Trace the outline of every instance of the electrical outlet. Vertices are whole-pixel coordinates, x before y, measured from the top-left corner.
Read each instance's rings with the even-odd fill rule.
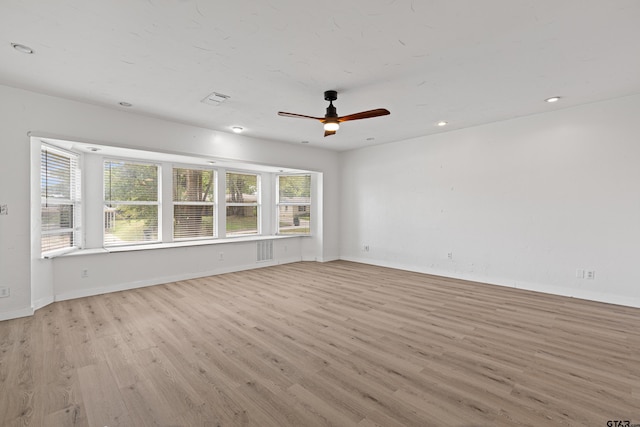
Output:
[[[595,270],[586,270],[585,273],[585,278],[589,280],[594,280],[595,278]]]
[[[89,272],[88,269],[85,269],[81,270],[81,277],[83,278],[87,278],[89,276]]]
[[[10,288],[8,287],[0,287],[0,298],[10,297]]]
[[[447,254],[447,258],[450,260],[454,259],[453,258],[453,254],[452,252],[448,252]]]
[[[0,205],[0,215],[8,215],[8,205],[4,204],[2,205]]]
[[[224,261],[224,254],[223,252],[219,252],[219,259],[220,261]]]
[[[365,245],[364,244],[363,249],[365,252],[369,252],[370,248],[369,249],[369,245]]]

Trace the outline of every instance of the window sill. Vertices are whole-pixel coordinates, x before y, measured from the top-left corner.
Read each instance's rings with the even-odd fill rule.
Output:
[[[189,241],[182,241],[166,243],[155,243],[124,246],[118,246],[103,248],[92,248],[73,250],[75,251],[48,255],[44,256],[45,260],[60,257],[68,257],[88,255],[151,250],[176,248],[213,245],[246,242],[268,240],[274,240],[287,239],[301,237],[310,237],[310,235],[269,235],[267,236],[242,236],[230,238]]]

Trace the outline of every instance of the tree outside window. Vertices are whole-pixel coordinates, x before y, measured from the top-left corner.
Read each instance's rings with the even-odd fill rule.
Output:
[[[175,239],[203,238],[207,237],[211,238],[215,236],[215,226],[214,217],[215,207],[214,203],[215,175],[212,170],[208,170],[185,168],[173,168],[173,193],[174,215],[173,231]]]
[[[226,177],[226,232],[227,236],[253,234],[259,234],[260,197],[259,176],[255,174],[248,174],[227,172]]]
[[[124,244],[152,242],[156,242],[160,240],[158,228],[159,218],[159,187],[158,183],[159,165],[107,160],[104,164],[104,242],[105,246]]]

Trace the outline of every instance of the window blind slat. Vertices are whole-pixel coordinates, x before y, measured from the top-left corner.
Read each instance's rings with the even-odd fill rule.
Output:
[[[174,238],[179,239],[206,237],[213,237],[214,225],[214,219],[213,206],[200,206],[178,205],[174,207]]]
[[[215,174],[212,170],[181,168],[174,168],[173,172],[174,230],[174,239],[186,239],[210,237],[215,237],[214,204]]]
[[[207,170],[180,168],[173,168],[173,201],[198,202],[213,202],[214,178],[213,170]]]
[[[310,234],[311,214],[311,175],[280,175],[278,178],[278,234]]]
[[[74,154],[56,150],[43,145],[41,149],[41,237],[41,252],[43,253],[58,249],[78,247],[80,239],[79,235],[80,231],[79,224],[80,212],[77,208],[80,202],[80,188],[78,156]]]
[[[158,165],[133,163],[121,161],[105,161],[104,172],[104,182],[105,200],[116,201],[158,201]]]

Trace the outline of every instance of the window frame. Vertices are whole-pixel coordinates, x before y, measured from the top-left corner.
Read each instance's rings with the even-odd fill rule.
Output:
[[[162,226],[163,217],[162,214],[162,185],[163,169],[161,163],[152,161],[146,161],[142,159],[125,158],[109,156],[102,157],[102,175],[103,179],[102,183],[103,193],[102,201],[103,209],[102,244],[104,248],[133,246],[149,244],[163,243]],[[106,163],[108,162],[152,166],[156,166],[157,194],[156,201],[132,201],[106,200],[106,183],[104,178]],[[157,206],[157,236],[156,240],[127,241],[112,243],[107,243],[105,239],[106,238],[105,215],[107,206],[109,203],[117,205],[140,206]]]
[[[262,179],[262,174],[257,171],[251,171],[227,169],[225,172],[225,192],[224,196],[225,208],[225,237],[233,238],[235,237],[258,236],[262,235],[262,187],[261,183]],[[256,176],[256,202],[245,203],[227,202],[227,192],[229,183],[228,176],[230,174]],[[228,219],[228,207],[256,207],[256,232],[234,233],[229,233],[228,228],[229,224]]]
[[[171,163],[171,180],[172,184],[171,193],[172,218],[171,223],[171,234],[173,241],[179,242],[195,240],[206,240],[218,238],[219,232],[217,224],[218,214],[219,216],[218,208],[219,204],[217,191],[218,183],[218,170],[212,167],[193,165],[188,165],[177,163]],[[176,201],[174,192],[175,184],[175,177],[174,172],[176,169],[197,170],[211,172],[212,176],[211,195],[211,202]],[[212,236],[183,237],[175,237],[175,222],[176,224],[175,210],[176,206],[212,206]]]
[[[312,235],[312,199],[313,201],[312,192],[312,175],[309,173],[293,173],[289,174],[285,173],[275,174],[275,225],[276,235],[307,236]],[[291,177],[293,176],[309,177],[309,202],[282,202],[280,199],[280,177]],[[297,232],[285,233],[281,232],[280,217],[280,207],[283,206],[291,207],[293,215],[293,209],[297,207],[296,212],[300,212],[300,207],[305,207],[305,212],[309,212],[309,223],[308,232]]]
[[[58,254],[64,253],[82,248],[83,231],[82,216],[82,182],[81,155],[77,153],[55,146],[42,142],[41,141],[40,146],[40,251],[41,257],[47,257]],[[48,152],[69,159],[69,163],[70,169],[68,186],[69,190],[69,198],[58,198],[48,197],[48,195],[42,196],[43,184],[43,172],[45,175],[44,182],[48,181],[49,174],[43,168],[47,167],[42,164],[42,155]],[[72,212],[71,219],[72,227],[49,229],[45,230],[43,220],[42,222],[43,209],[50,205],[65,206],[72,206]],[[44,236],[61,235],[71,233],[71,245],[60,247],[48,250],[43,250],[43,246]]]

